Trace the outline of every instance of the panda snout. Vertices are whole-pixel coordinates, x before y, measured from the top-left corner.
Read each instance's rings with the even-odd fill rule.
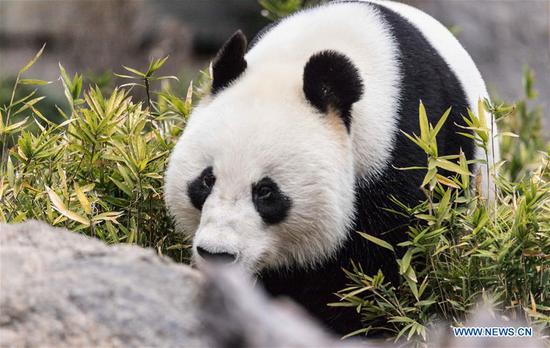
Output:
[[[205,260],[209,262],[223,263],[226,264],[235,262],[237,258],[237,254],[226,252],[212,252],[202,247],[197,246],[197,252],[200,257]]]

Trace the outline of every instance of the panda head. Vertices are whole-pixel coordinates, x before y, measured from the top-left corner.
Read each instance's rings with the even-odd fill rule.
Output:
[[[345,240],[352,222],[354,201],[354,167],[350,134],[352,105],[361,98],[363,87],[357,70],[348,58],[334,51],[325,51],[312,54],[297,67],[293,64],[271,62],[248,64],[245,58],[246,38],[238,31],[222,48],[212,64],[213,80],[211,94],[196,107],[183,134],[173,150],[165,177],[165,200],[178,228],[193,237],[193,261],[199,263],[212,259],[239,263],[248,271],[256,273],[268,269],[311,267],[333,256]]]

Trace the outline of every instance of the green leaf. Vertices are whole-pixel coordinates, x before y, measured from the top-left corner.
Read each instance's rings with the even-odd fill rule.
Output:
[[[58,63],[58,64],[60,71],[61,77],[64,83],[67,83],[65,84],[70,85],[71,81],[65,69],[61,64],[62,63]]]
[[[36,79],[21,79],[20,81],[19,79],[19,84],[24,85],[46,85],[51,83],[51,81],[47,81]]]
[[[413,249],[408,249],[407,251],[401,260],[400,271],[401,274],[405,274],[408,269],[410,265],[411,260],[413,255]]]
[[[122,190],[128,197],[133,197],[132,189],[127,185],[124,183],[117,180],[112,177],[109,177],[109,178],[112,182],[116,184],[116,186]]]
[[[170,56],[166,56],[166,57],[160,59],[156,59],[151,62],[147,71],[145,74],[145,76],[149,77],[160,68],[161,68],[169,57]]]
[[[512,132],[500,132],[499,135],[502,136],[506,136],[510,137],[519,138],[519,135],[516,134]]]
[[[460,166],[452,162],[438,158],[436,161],[438,167],[449,171],[455,173],[465,175],[471,175],[471,173]]]
[[[85,194],[77,183],[75,183],[74,186],[75,192],[80,203],[82,207],[86,214],[91,214],[92,212],[91,208],[91,204]]]
[[[351,337],[356,336],[360,334],[364,334],[366,335],[369,331],[371,327],[370,326],[368,327],[356,330],[342,337],[342,340],[344,340]]]
[[[15,171],[13,163],[11,159],[11,156],[8,155],[7,160],[7,174],[8,182],[11,187],[15,187]]]
[[[459,189],[460,187],[459,185],[454,182],[454,181],[443,176],[439,174],[436,174],[436,177],[437,181],[443,185],[454,188]]]
[[[139,79],[139,78],[135,76],[127,75],[122,74],[114,73],[114,76],[127,79]]]
[[[19,75],[21,75],[34,65],[38,59],[39,59],[43,52],[46,46],[46,43],[44,43],[40,50],[37,53],[19,72]]]
[[[373,236],[364,232],[357,231],[360,235],[368,240],[373,243],[379,246],[394,252],[394,250],[393,246],[389,243],[379,238]]]
[[[46,186],[47,193],[55,209],[63,215],[70,219],[78,222],[86,226],[90,225],[89,219],[85,218],[74,212],[69,210],[63,202],[63,201],[53,190]]]
[[[479,98],[478,103],[478,113],[479,123],[479,127],[486,127],[487,125],[487,123],[485,113],[485,104],[483,100]]]
[[[424,105],[420,100],[419,107],[419,115],[420,133],[420,137],[424,142],[428,142],[430,137],[429,136],[429,124],[428,119]]]
[[[437,173],[437,170],[435,169],[431,169],[427,171],[427,172],[422,183],[421,182],[421,187],[423,187],[425,186],[432,181],[435,177]]]
[[[123,68],[130,72],[131,72],[138,76],[142,77],[146,77],[146,74],[139,71],[133,68],[128,67],[123,65]]]
[[[452,107],[449,107],[444,113],[434,128],[432,132],[432,137],[430,138],[434,139],[439,132],[446,121],[452,109]]]
[[[117,219],[124,214],[121,212],[104,212],[93,217],[92,220],[95,221],[109,221],[113,223],[118,224],[119,222],[118,223]]]
[[[28,118],[28,117],[21,121],[8,126],[4,127],[0,124],[0,135],[13,133],[13,131],[15,131],[19,132],[24,130],[25,129]]]
[[[25,102],[25,104],[14,113],[11,115],[13,116],[17,115],[29,109],[36,104],[46,98],[45,96],[41,96],[43,97],[38,97]]]
[[[446,189],[444,194],[441,200],[439,201],[437,211],[437,215],[440,216],[446,211],[450,208],[449,206],[451,195],[451,191],[450,189]]]

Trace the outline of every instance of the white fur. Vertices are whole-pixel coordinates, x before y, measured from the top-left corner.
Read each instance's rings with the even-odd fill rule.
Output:
[[[251,67],[248,73],[258,78],[258,84],[253,87],[266,89],[271,93],[289,93],[302,95],[302,75],[305,64],[313,54],[325,50],[335,50],[349,57],[358,69],[365,88],[363,98],[353,105],[351,130],[356,174],[372,180],[385,168],[388,163],[397,130],[397,112],[400,75],[396,58],[398,53],[396,43],[388,27],[384,24],[376,10],[361,3],[333,3],[333,4],[298,13],[288,18],[264,35],[258,44],[245,56]],[[275,75],[280,80],[286,81],[281,85],[276,81],[269,83]],[[277,86],[292,85],[288,92]],[[308,103],[302,98],[301,103]]]

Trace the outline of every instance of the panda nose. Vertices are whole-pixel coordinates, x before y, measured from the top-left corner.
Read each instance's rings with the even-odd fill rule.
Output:
[[[225,252],[211,252],[199,246],[197,246],[197,251],[200,256],[207,261],[212,262],[227,263],[231,263],[235,261],[236,259],[236,254],[229,253]]]

